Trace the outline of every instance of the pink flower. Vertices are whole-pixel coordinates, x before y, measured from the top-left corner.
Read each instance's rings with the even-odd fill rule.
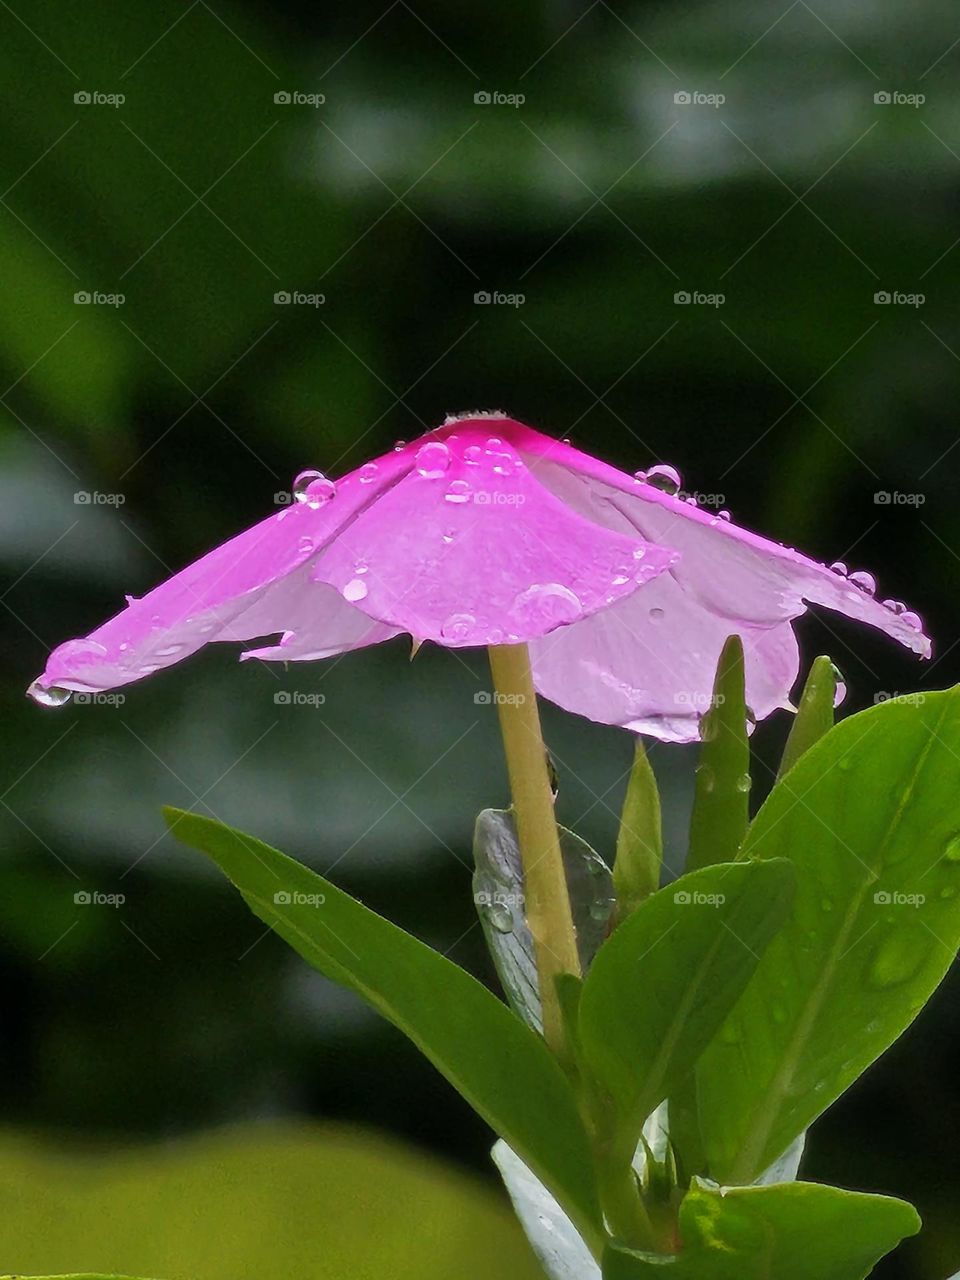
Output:
[[[712,514],[676,496],[680,478],[666,466],[635,478],[500,414],[466,414],[333,482],[316,472],[303,472],[294,485],[295,502],[190,565],[85,637],[56,647],[29,693],[43,704],[58,705],[74,690],[92,692],[127,684],[189,656],[208,642],[280,635],[274,644],[249,650],[242,657],[284,661],[317,659],[383,641],[404,632],[451,648],[528,642],[538,690],[559,705],[596,720],[674,740],[695,739],[722,643],[737,632],[745,646],[748,700],[757,719],[787,705],[800,660],[791,622],[813,602],[877,627],[924,657],[931,651],[918,618],[894,601],[877,602],[870,575],[839,572],[732,525],[724,513]]]

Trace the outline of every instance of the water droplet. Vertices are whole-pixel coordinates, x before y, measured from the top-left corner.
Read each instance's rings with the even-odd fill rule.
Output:
[[[469,613],[462,612],[450,615],[441,626],[441,637],[455,644],[464,642],[471,636],[477,624],[474,616]]]
[[[301,537],[298,543],[298,549],[299,553],[305,555],[309,554],[314,550],[315,544],[314,539],[304,536],[306,537]]]
[[[958,891],[957,891],[956,887],[946,886],[940,892],[939,897],[942,899],[950,899],[956,896]]]
[[[465,462],[471,465],[477,465],[482,461],[484,454],[483,449],[477,445],[470,445],[464,451],[464,458]]]
[[[511,933],[513,929],[513,919],[512,914],[508,906],[499,902],[494,902],[485,907],[485,913],[488,920],[495,929],[502,933]]]
[[[314,509],[319,508],[335,496],[336,488],[333,482],[326,478],[321,472],[314,470],[307,470],[298,474],[293,483],[292,493],[296,501]]]
[[[649,610],[648,616],[651,621],[658,622],[664,618],[665,614],[663,609],[658,607],[654,607]]]
[[[846,577],[848,572],[847,566],[844,562],[839,561],[832,563],[829,567],[830,571],[841,576]]]
[[[451,503],[458,504],[462,504],[470,501],[471,487],[468,482],[462,479],[457,479],[452,482],[444,495],[445,500]]]
[[[907,607],[904,602],[890,598],[882,600],[882,606],[897,615],[901,615],[907,611]]]
[[[676,496],[682,485],[682,479],[678,470],[667,464],[658,464],[647,471],[646,482],[650,485],[671,496]]]
[[[714,789],[715,783],[715,777],[713,769],[708,765],[702,764],[697,766],[696,771],[697,784],[706,792],[710,792]]]
[[[366,560],[360,559],[354,563],[354,573],[357,575],[362,575],[367,573],[369,569],[369,566]]]
[[[63,706],[69,702],[73,695],[71,690],[53,685],[44,687],[39,681],[34,681],[27,690],[27,694],[33,701],[42,706],[54,708]]]
[[[368,462],[359,469],[359,480],[361,484],[369,484],[376,480],[378,475],[378,465],[374,462]]]
[[[155,656],[160,657],[171,657],[181,652],[185,646],[181,644],[177,643],[155,650]]]
[[[456,531],[448,528],[442,535],[442,540],[445,544],[449,544],[453,542],[456,535]]]
[[[914,612],[907,610],[900,616],[903,623],[913,630],[918,631],[922,631],[923,627],[923,623],[921,617]]]
[[[492,468],[495,474],[506,476],[510,476],[514,473],[515,465],[515,459],[511,454],[500,451],[491,454]]]
[[[395,452],[399,452],[403,450],[406,446],[407,442],[401,439],[396,441],[393,447]]]
[[[343,597],[349,602],[353,603],[364,599],[368,593],[368,589],[366,583],[359,578],[354,578],[345,585],[342,590]]]
[[[450,450],[442,441],[431,441],[422,446],[415,457],[415,466],[420,475],[428,479],[435,479],[441,477],[448,470],[451,460]]]
[[[737,778],[735,786],[737,791],[743,793],[748,792],[752,786],[752,780],[749,774],[744,773]]]
[[[876,591],[876,580],[873,575],[865,571],[856,571],[849,575],[848,581],[869,596],[873,596]]]
[[[513,602],[512,612],[524,628],[547,628],[571,622],[582,616],[582,603],[573,591],[559,583],[534,584],[519,594]]]
[[[730,511],[725,509],[721,509],[718,513],[718,518],[722,521],[729,522],[731,519],[731,515]]]
[[[846,698],[848,691],[847,685],[844,677],[842,673],[833,663],[832,668],[835,681],[834,707],[839,707]]]
[[[943,855],[945,860],[952,863],[956,863],[960,862],[960,832],[950,837],[947,841],[944,848]]]
[[[922,965],[930,950],[930,935],[922,934],[918,931],[908,933],[898,930],[881,943],[874,955],[868,974],[870,984],[882,990],[908,981]]]
[[[637,470],[634,474],[635,481],[639,483],[644,483],[647,479],[647,472],[644,470]]]

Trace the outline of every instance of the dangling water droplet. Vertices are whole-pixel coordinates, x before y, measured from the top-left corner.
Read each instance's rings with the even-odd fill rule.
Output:
[[[415,466],[420,475],[428,479],[435,479],[440,477],[448,470],[451,460],[450,450],[442,441],[431,441],[422,446],[416,455]]]
[[[850,583],[869,596],[873,596],[876,591],[876,580],[873,575],[865,571],[857,571],[850,574],[848,579]]]
[[[55,685],[43,687],[39,681],[34,681],[27,690],[27,695],[35,702],[43,707],[56,708],[66,705],[71,699],[74,691]]]
[[[363,465],[359,470],[359,480],[361,484],[368,484],[376,480],[378,475],[378,467],[377,463],[372,461]]]
[[[476,625],[476,619],[472,614],[463,612],[450,615],[441,626],[441,637],[455,644],[464,642],[471,636]]]
[[[573,591],[559,583],[534,584],[516,596],[512,606],[512,612],[523,627],[536,629],[569,623],[582,616],[582,603]]]
[[[298,474],[294,481],[292,491],[296,501],[313,509],[319,508],[335,496],[336,490],[334,483],[317,470],[307,470]]]
[[[830,571],[841,576],[846,577],[848,572],[847,566],[844,562],[839,561],[832,563],[829,567]]]
[[[444,499],[450,503],[461,504],[470,501],[471,487],[468,482],[462,479],[457,479],[452,482],[444,495]]]
[[[844,676],[836,665],[832,663],[832,669],[835,682],[834,707],[839,707],[846,698],[848,691],[847,685]]]
[[[649,610],[648,615],[649,619],[654,622],[659,622],[664,618],[665,614],[663,609],[659,607],[654,607]]]
[[[343,597],[349,602],[354,603],[364,599],[368,593],[367,584],[358,578],[354,578],[345,585],[342,590]]]
[[[960,833],[957,833],[948,839],[943,850],[943,856],[945,860],[951,863],[956,863],[960,862]]]
[[[667,464],[658,464],[647,471],[646,482],[650,485],[671,496],[676,496],[682,485],[682,479],[678,470]]]

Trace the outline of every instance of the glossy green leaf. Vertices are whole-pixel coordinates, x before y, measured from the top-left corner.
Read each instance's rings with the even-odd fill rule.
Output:
[[[471,976],[430,948],[371,911],[316,874],[263,843],[212,820],[169,808],[167,818],[177,838],[209,855],[237,887],[252,910],[317,969],[354,990],[403,1031],[557,1197],[582,1232],[593,1233],[598,1219],[588,1143],[570,1085],[542,1040]]]
[[[729,636],[723,648],[717,668],[711,706],[701,720],[702,737],[691,822],[687,870],[693,871],[712,864],[732,861],[737,855],[746,832],[749,818],[750,763],[745,695],[743,646],[739,636]]]
[[[487,944],[509,1003],[524,1021],[538,1032],[542,1029],[542,1013],[532,935],[525,921],[522,865],[513,816],[509,810],[486,809],[479,814],[475,826],[473,851],[476,870],[473,877],[474,899]],[[576,834],[561,826],[558,830],[582,971],[586,972],[608,932],[614,901],[613,879],[603,859]]]
[[[833,727],[835,716],[835,701],[837,686],[837,671],[829,657],[819,656],[813,663],[803,689],[796,715],[786,742],[777,777],[782,777],[802,755]]]
[[[582,989],[579,1022],[582,1052],[597,1081],[612,1098],[621,1121],[618,1140],[628,1144],[631,1156],[643,1121],[690,1070],[746,987],[762,953],[787,914],[792,892],[792,870],[785,862],[747,863],[718,865],[686,876],[647,899],[613,934],[597,956]]]
[[[641,735],[637,735],[634,758],[620,821],[613,874],[618,918],[623,919],[659,888],[663,852],[659,788],[647,756]]]
[[[681,1254],[670,1256],[645,1255],[611,1245],[604,1259],[603,1280],[650,1280],[672,1276],[676,1280],[865,1280],[879,1260],[904,1238],[919,1231],[920,1222],[915,1210],[905,1202],[885,1197],[855,1193],[816,1184],[792,1183],[775,1186],[723,1190],[697,1180],[680,1207],[680,1234],[685,1245]]]
[[[788,859],[797,869],[797,892],[789,921],[767,951],[748,991],[697,1069],[700,1119],[711,1175],[726,1183],[745,1184],[752,1181],[908,1027],[951,965],[960,937],[960,693],[953,691],[888,702],[842,722],[803,755],[777,785],[755,819],[743,850],[746,857]]]

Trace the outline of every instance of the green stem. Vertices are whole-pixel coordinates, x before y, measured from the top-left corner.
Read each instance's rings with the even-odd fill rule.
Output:
[[[656,1234],[647,1210],[643,1202],[635,1173],[630,1165],[611,1164],[598,1157],[596,1162],[601,1203],[606,1221],[612,1235],[631,1247],[642,1250],[654,1250]]]
[[[581,972],[546,758],[527,645],[489,646],[489,656],[495,689],[523,870],[526,920],[533,938],[543,1014],[544,1038],[557,1056],[565,1056],[562,1015],[555,987],[556,976],[567,973],[579,976]]]

